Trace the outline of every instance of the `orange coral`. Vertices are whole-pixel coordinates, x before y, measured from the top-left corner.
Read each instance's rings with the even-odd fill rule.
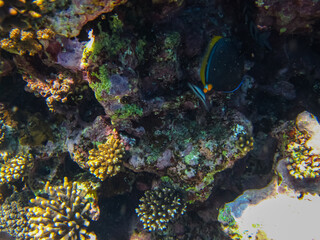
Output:
[[[27,82],[27,86],[26,87],[27,91],[33,92],[36,96],[41,96],[45,98],[46,98],[46,102],[49,108],[49,110],[54,111],[54,102],[58,102],[65,103],[67,100],[67,96],[71,93],[74,86],[74,80],[70,77],[66,77],[62,74],[58,74],[55,79],[47,79],[43,82],[39,79],[31,77],[24,76],[23,79]]]
[[[55,34],[51,29],[38,30],[35,35],[34,32],[30,31],[20,30],[19,28],[15,28],[11,30],[9,34],[9,38],[5,38],[0,41],[0,47],[9,52],[16,54],[23,55],[27,53],[32,56],[41,51],[43,48],[41,44],[37,41],[43,39],[47,40],[52,38],[56,35]]]

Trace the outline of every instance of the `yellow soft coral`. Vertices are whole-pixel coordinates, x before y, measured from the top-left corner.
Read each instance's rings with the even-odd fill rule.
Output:
[[[123,143],[118,139],[111,135],[107,141],[107,142],[98,146],[98,149],[90,149],[89,154],[87,165],[89,166],[89,171],[97,177],[102,181],[109,177],[116,175],[120,171],[121,165],[122,160],[124,152],[125,152]]]

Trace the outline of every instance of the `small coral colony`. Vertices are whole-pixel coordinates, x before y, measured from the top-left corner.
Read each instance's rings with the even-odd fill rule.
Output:
[[[246,209],[272,196],[285,194],[301,201],[308,195],[319,196],[320,156],[320,127],[317,121],[320,107],[319,33],[316,29],[320,19],[320,2],[310,0],[293,1],[279,0],[199,1],[195,0],[0,0],[0,229],[5,239],[65,239],[132,239],[278,239],[260,221],[252,222],[253,229],[243,227]]]

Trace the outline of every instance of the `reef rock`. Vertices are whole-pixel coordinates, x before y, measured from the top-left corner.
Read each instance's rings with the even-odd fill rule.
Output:
[[[220,209],[218,219],[226,233],[233,239],[270,239],[274,240],[291,239],[320,239],[318,234],[317,223],[318,214],[315,210],[320,203],[320,187],[318,175],[318,155],[311,151],[316,151],[317,145],[315,139],[320,138],[319,124],[314,116],[308,112],[304,112],[298,115],[294,127],[290,124],[285,124],[285,130],[281,129],[282,133],[278,134],[279,140],[279,152],[274,156],[280,156],[275,168],[276,175],[271,182],[265,188],[259,189],[248,190],[231,202],[226,204]],[[309,148],[305,146],[308,143]]]
[[[303,111],[305,112],[300,113],[297,118],[296,123],[297,126],[300,131],[305,131],[310,137],[311,138],[306,141],[307,148],[308,147],[312,148],[311,153],[319,155],[320,153],[320,144],[319,146],[320,140],[320,126],[318,121],[316,117],[310,113],[306,111]]]
[[[320,15],[320,4],[318,1],[306,0],[297,1],[279,0],[260,0],[254,2],[258,8],[257,22],[260,26],[264,26],[271,27],[282,33],[294,34],[301,33],[305,34],[313,31],[315,23],[319,19]]]

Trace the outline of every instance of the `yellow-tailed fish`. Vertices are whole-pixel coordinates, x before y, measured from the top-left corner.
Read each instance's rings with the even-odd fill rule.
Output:
[[[242,83],[243,70],[244,66],[244,60],[240,54],[237,46],[235,41],[228,38],[224,38],[220,36],[215,36],[211,41],[205,54],[201,65],[200,72],[200,77],[203,85],[203,89],[189,83],[189,86],[196,94],[208,109],[206,94],[212,90],[227,93],[231,93],[239,89]]]

